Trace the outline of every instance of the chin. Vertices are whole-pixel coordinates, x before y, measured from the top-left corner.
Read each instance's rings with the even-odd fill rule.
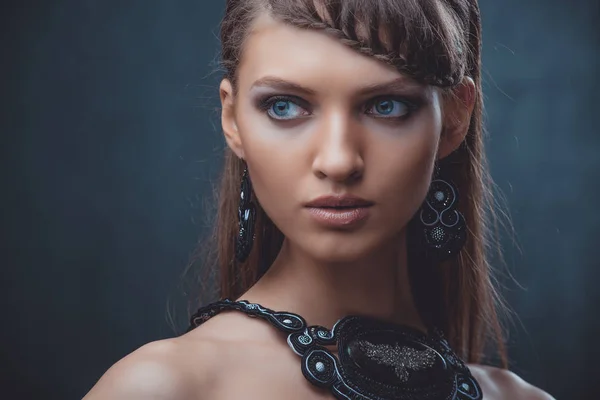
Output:
[[[319,262],[328,263],[348,263],[355,262],[362,259],[371,257],[381,249],[382,243],[386,242],[384,237],[372,235],[332,231],[322,234],[316,234],[309,240],[304,240],[300,247],[313,258]]]

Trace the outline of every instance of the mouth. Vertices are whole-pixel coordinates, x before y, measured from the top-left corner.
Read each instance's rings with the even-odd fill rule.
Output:
[[[315,208],[338,209],[351,209],[368,207],[374,204],[372,201],[366,200],[359,197],[349,195],[345,195],[327,196],[322,196],[309,202],[305,204],[306,207]]]
[[[333,206],[307,207],[307,210],[312,219],[319,224],[324,226],[336,228],[345,228],[358,227],[368,219],[371,213],[370,206]]]
[[[352,205],[348,206],[311,206],[308,208],[318,208],[330,210],[349,210],[359,208],[363,208],[370,207],[370,205]]]

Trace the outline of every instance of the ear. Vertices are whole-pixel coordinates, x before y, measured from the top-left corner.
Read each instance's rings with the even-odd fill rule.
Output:
[[[453,89],[453,93],[445,99],[443,115],[444,115],[444,125],[440,139],[438,150],[438,159],[443,159],[457,149],[464,140],[468,132],[472,112],[475,104],[476,92],[475,84],[472,78],[468,77],[464,77],[463,81]]]
[[[244,155],[243,145],[240,137],[235,115],[235,100],[231,83],[228,79],[222,79],[219,90],[221,105],[221,123],[226,142],[233,152],[240,158],[245,158]]]

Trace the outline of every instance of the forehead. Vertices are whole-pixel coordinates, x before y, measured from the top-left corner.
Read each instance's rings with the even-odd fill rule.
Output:
[[[255,20],[251,32],[247,38],[238,71],[240,90],[247,89],[255,80],[267,75],[289,79],[317,89],[344,91],[351,91],[364,85],[381,83],[403,77],[395,68],[368,56],[362,55],[339,41],[317,30],[301,29],[275,20],[266,13],[262,13]]]

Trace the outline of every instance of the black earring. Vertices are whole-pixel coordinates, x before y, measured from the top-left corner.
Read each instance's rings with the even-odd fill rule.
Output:
[[[466,241],[466,225],[464,217],[456,208],[458,201],[458,191],[450,182],[436,177],[431,183],[429,191],[420,211],[419,218],[425,235],[426,251],[427,256],[436,261],[442,261],[458,253],[464,245]],[[437,168],[435,172],[440,172]]]
[[[240,201],[238,210],[239,228],[239,232],[235,244],[235,253],[236,259],[240,262],[244,262],[250,254],[253,244],[255,235],[254,230],[256,212],[254,204],[251,202],[252,188],[248,172],[247,166],[246,164],[243,174],[241,182]]]

